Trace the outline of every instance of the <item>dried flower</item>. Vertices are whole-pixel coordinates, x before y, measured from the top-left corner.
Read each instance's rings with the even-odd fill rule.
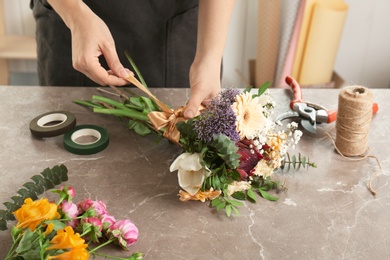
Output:
[[[189,193],[182,190],[179,191],[180,200],[183,201],[187,201],[192,200],[205,202],[207,200],[212,200],[220,196],[221,192],[220,190],[214,190],[212,187],[210,190],[206,191],[199,191],[194,195],[189,194]]]
[[[205,110],[203,110],[194,123],[196,132],[198,136],[198,138],[206,143],[210,142],[213,138],[214,135],[223,134],[229,137],[232,141],[236,142],[240,138],[235,126],[236,124],[236,116],[231,106],[235,99],[235,96],[240,92],[235,89],[227,89],[218,96],[212,100]]]

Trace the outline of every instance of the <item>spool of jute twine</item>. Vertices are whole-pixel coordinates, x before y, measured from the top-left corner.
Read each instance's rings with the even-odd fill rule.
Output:
[[[360,86],[350,86],[341,90],[339,94],[338,107],[336,126],[336,136],[335,145],[340,153],[346,156],[360,156],[366,153],[368,148],[368,139],[372,115],[373,96],[371,91],[367,88]]]
[[[368,88],[356,85],[354,86],[349,86],[342,89],[339,94],[337,118],[336,123],[336,139],[331,138],[338,153],[349,160],[361,160],[367,158],[375,158],[380,170],[381,170],[381,165],[379,159],[373,155],[369,155],[368,139],[371,121],[373,113],[373,94]],[[368,188],[375,197],[376,193],[372,188],[371,183],[372,179],[378,174],[379,170],[368,180]]]

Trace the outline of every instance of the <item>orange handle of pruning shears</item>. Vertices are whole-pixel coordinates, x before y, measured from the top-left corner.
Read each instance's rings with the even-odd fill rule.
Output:
[[[303,102],[302,98],[302,94],[300,86],[297,81],[293,78],[289,76],[288,75],[285,79],[285,82],[292,88],[293,92],[293,99],[290,103],[290,108],[293,109],[293,107],[294,103],[301,102]]]

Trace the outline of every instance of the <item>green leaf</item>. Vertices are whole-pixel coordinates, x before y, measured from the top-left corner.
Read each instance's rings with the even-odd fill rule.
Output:
[[[275,196],[270,195],[269,193],[264,190],[263,191],[260,187],[259,191],[262,197],[268,200],[273,201],[277,201],[279,198]]]
[[[9,202],[5,202],[3,203],[9,211],[14,211],[18,209],[18,206],[13,203]]]
[[[7,229],[7,224],[5,220],[4,219],[0,219],[0,231],[8,230]]]
[[[236,191],[238,192],[234,192],[231,196],[236,199],[239,200],[246,200],[246,195],[244,191]]]
[[[217,212],[218,211],[226,207],[226,202],[225,201],[220,203],[219,203],[216,208],[217,208]]]
[[[24,202],[24,198],[23,198],[19,196],[14,196],[11,198],[15,203],[15,205],[21,206]]]
[[[16,250],[16,252],[20,254],[26,252],[30,251],[33,247],[33,245],[32,241],[34,241],[39,235],[35,232],[32,231],[28,228],[27,228],[24,233],[20,242]]]
[[[232,207],[233,210],[237,216],[240,216],[240,212],[239,211],[236,207]]]
[[[231,205],[236,206],[243,206],[243,203],[239,201],[235,200],[230,200],[228,201]]]
[[[65,165],[61,164],[59,167],[60,172],[59,175],[61,181],[63,182],[68,181],[68,174],[67,176],[68,171],[67,167]]]
[[[271,82],[265,82],[264,84],[260,86],[258,92],[258,96],[261,96],[267,89],[271,84]]]
[[[43,185],[44,183],[44,178],[42,176],[38,175],[35,175],[30,178],[38,185]]]
[[[134,61],[131,57],[127,51],[125,51],[125,54],[128,60],[136,73],[136,74],[140,80],[142,84],[145,88],[148,88],[145,81],[140,72]]]
[[[231,216],[232,206],[231,205],[227,205],[225,209],[226,214],[229,218]]]
[[[50,180],[48,179],[44,179],[44,186],[46,190],[47,190],[51,189],[55,187],[54,183]]]
[[[222,202],[219,198],[215,198],[215,199],[211,201],[211,205],[214,207],[218,205]]]
[[[67,226],[66,225],[65,223],[58,220],[46,220],[45,223],[48,224],[52,223],[54,226],[53,230],[54,229],[56,231],[63,229]]]
[[[35,192],[30,191],[24,188],[21,189],[16,192],[21,195],[24,198],[31,198],[32,200],[36,200],[38,198]]]
[[[149,127],[143,123],[141,122],[136,121],[129,119],[128,126],[128,128],[134,130],[137,134],[141,136],[145,136],[151,133],[151,131]]]
[[[36,193],[37,191],[36,184],[32,182],[28,182],[22,185],[24,186],[24,187],[28,189],[28,190],[33,192]]]
[[[251,189],[250,188],[247,192],[248,198],[254,202],[256,202],[256,196],[255,192]]]
[[[294,155],[293,154],[291,162],[294,168],[296,167],[296,156]]]

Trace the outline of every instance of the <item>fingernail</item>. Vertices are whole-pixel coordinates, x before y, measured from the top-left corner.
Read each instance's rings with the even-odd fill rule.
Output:
[[[185,111],[184,116],[187,118],[193,118],[194,116],[194,112],[193,111],[189,109],[190,110],[187,110]]]
[[[124,69],[121,69],[119,72],[120,76],[124,78],[128,78],[129,76],[128,72]]]

